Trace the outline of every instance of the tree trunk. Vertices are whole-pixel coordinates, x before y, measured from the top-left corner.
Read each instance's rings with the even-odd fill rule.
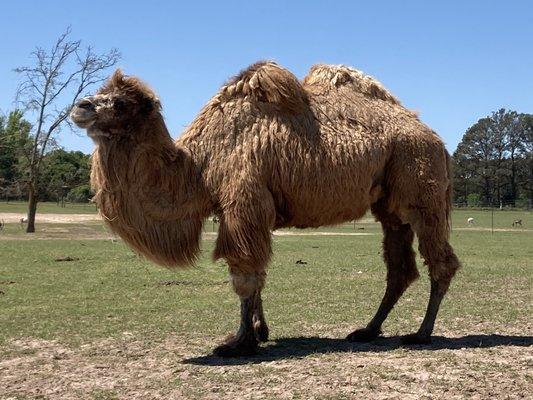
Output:
[[[38,198],[37,200],[36,186],[34,182],[31,182],[29,186],[29,199],[27,221],[27,228],[26,233],[35,233],[35,221],[37,205]]]
[[[496,178],[496,197],[498,201],[498,207],[502,208],[501,207],[502,203],[502,190],[500,180],[500,178]]]

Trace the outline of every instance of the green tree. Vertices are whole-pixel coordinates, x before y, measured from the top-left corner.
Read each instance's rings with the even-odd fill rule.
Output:
[[[14,110],[6,117],[0,117],[0,181],[1,195],[7,198],[12,195],[15,187],[23,186],[23,181],[21,171],[21,167],[23,160],[27,153],[30,140],[30,134],[31,126],[29,122],[24,119],[23,114],[20,110]]]
[[[39,188],[40,195],[46,199],[59,201],[71,190],[80,186],[88,185],[90,176],[90,156],[78,151],[66,151],[62,149],[57,149],[48,153],[43,162],[42,181],[47,183],[45,186]]]
[[[466,131],[454,154],[455,166],[454,172],[456,180],[456,184],[463,183],[456,187],[465,187],[465,192],[463,196],[465,200],[471,192],[481,193],[485,202],[492,198],[493,184],[493,174],[492,162],[494,158],[493,138],[491,136],[491,121],[489,117],[481,119]],[[470,191],[467,190],[470,185]]]
[[[80,203],[86,202],[91,198],[93,194],[92,192],[89,184],[83,184],[71,189],[67,195],[67,199],[69,202]]]
[[[518,163],[517,169],[518,185],[523,195],[522,197],[529,199],[529,201],[533,200],[533,114],[520,114],[520,120],[522,132],[522,137],[521,141],[522,145],[521,150],[521,156]]]
[[[504,202],[513,204],[526,190],[531,197],[531,161],[531,136],[531,115],[500,109],[489,116],[481,119],[467,130],[453,155],[455,167],[454,174],[456,182],[455,189],[456,200],[467,202],[470,193],[477,193],[484,203],[492,202],[498,204]]]

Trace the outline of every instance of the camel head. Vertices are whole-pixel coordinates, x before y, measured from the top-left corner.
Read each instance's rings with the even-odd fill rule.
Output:
[[[146,124],[152,122],[156,118],[160,118],[161,105],[155,93],[144,83],[136,77],[125,76],[120,70],[116,70],[112,76],[99,90],[95,95],[83,98],[73,106],[70,115],[73,122],[79,127],[87,130],[87,134],[98,143],[123,138],[133,137],[147,131],[141,128]]]

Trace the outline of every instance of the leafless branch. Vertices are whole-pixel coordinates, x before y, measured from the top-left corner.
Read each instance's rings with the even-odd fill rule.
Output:
[[[32,137],[33,142],[28,155],[29,162],[28,173],[31,187],[35,188],[39,173],[41,162],[49,147],[54,144],[63,124],[69,126],[67,119],[71,108],[89,87],[103,81],[106,77],[106,70],[116,64],[120,57],[120,53],[115,48],[104,54],[98,54],[90,47],[82,48],[81,41],[70,41],[71,28],[67,28],[59,37],[49,51],[37,47],[31,54],[34,65],[21,67],[14,69],[21,77],[17,92],[17,101],[23,110],[29,111],[36,117],[33,124],[34,130]]]

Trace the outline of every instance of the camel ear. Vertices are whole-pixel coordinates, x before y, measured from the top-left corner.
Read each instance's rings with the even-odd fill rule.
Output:
[[[121,69],[119,68],[117,68],[114,72],[110,79],[111,83],[115,86],[119,85],[123,82],[124,78],[124,75]]]

